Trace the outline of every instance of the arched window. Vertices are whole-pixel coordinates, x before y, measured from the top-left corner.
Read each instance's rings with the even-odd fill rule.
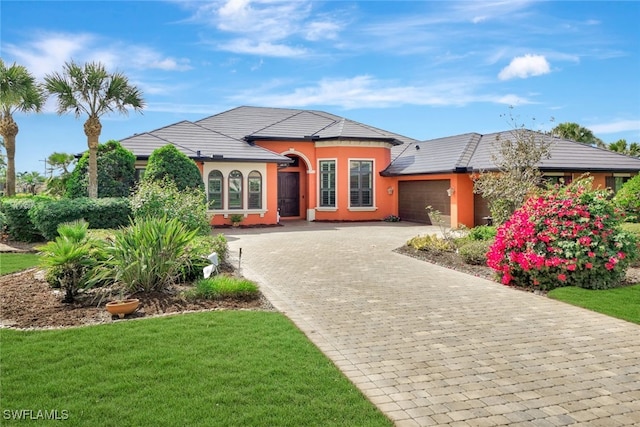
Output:
[[[261,174],[257,171],[253,170],[248,176],[248,209],[261,209],[262,205],[262,181]]]
[[[224,178],[221,172],[217,170],[214,170],[209,173],[208,178],[208,203],[209,209],[223,209],[223,182]]]
[[[243,209],[243,176],[241,172],[237,170],[233,170],[233,171],[229,173],[228,184],[228,209]]]

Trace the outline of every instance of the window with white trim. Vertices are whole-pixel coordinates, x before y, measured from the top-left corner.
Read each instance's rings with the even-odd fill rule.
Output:
[[[373,207],[373,161],[359,160],[350,160],[350,207]]]
[[[228,209],[243,209],[243,176],[241,172],[237,170],[234,170],[229,173],[228,182]]]
[[[324,160],[319,163],[320,198],[319,203],[320,207],[336,207],[336,160]]]
[[[218,170],[214,170],[209,173],[208,178],[208,201],[210,209],[223,209],[223,190],[224,178],[222,173]]]
[[[248,209],[261,209],[262,205],[262,177],[260,172],[254,170],[249,173],[248,178]]]

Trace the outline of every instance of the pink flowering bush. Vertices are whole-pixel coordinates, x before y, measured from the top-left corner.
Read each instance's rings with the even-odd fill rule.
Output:
[[[497,271],[503,284],[549,290],[560,286],[575,286],[594,289],[604,289],[614,287],[620,284],[631,261],[638,256],[634,235],[620,229],[620,216],[609,199],[608,190],[591,190],[592,178],[578,180],[566,187],[556,187],[528,199],[522,207],[515,211],[511,218],[498,228],[496,238],[487,255],[487,265]]]

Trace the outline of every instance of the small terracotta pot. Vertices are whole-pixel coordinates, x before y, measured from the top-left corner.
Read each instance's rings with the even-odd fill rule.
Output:
[[[125,315],[133,313],[137,309],[139,305],[139,299],[127,299],[125,300],[107,302],[106,307],[107,311],[113,315],[117,315],[121,318],[124,318]]]

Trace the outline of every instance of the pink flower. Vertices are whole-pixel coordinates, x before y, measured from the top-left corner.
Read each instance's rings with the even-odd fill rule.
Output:
[[[593,268],[593,264],[591,262],[587,262],[585,265],[585,266],[587,269],[591,269]]]
[[[574,264],[568,264],[567,266],[567,270],[571,271],[575,271],[576,269],[576,265]]]
[[[562,273],[559,273],[557,277],[559,281],[565,282],[566,280],[566,275]]]
[[[586,246],[590,246],[592,239],[588,236],[583,236],[578,239],[578,241],[581,245]]]

